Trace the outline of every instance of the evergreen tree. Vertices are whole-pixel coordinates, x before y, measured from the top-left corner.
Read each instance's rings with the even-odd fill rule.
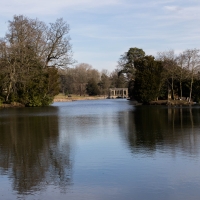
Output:
[[[158,61],[155,61],[154,57],[150,56],[145,56],[144,58],[138,59],[134,62],[134,63],[136,70],[134,85],[134,90],[133,88],[132,93],[135,99],[140,102],[144,103],[148,103],[153,100],[155,100],[159,97],[160,89],[161,77],[162,67],[162,63]]]
[[[118,75],[120,75],[124,73],[125,74],[126,74],[128,81],[129,81],[134,78],[135,71],[134,62],[138,59],[140,59],[144,57],[145,56],[145,52],[141,49],[134,47],[135,48],[130,48],[129,51],[124,53],[121,57],[118,62],[118,66],[120,69]]]

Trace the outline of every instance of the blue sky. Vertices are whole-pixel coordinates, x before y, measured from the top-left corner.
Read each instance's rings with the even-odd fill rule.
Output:
[[[97,0],[9,0],[1,0],[0,13],[0,37],[4,36],[7,30],[8,20],[12,20],[14,15],[22,14],[31,18],[36,18],[47,23],[52,22],[61,17],[70,25],[70,31],[71,43],[73,47],[74,59],[81,63],[87,63],[100,71],[105,68],[111,72],[116,68],[117,62],[120,56],[130,48],[135,47],[142,48],[148,55],[150,54],[155,56],[158,51],[164,51],[173,49],[177,54],[182,51],[189,48],[200,48],[200,0]]]

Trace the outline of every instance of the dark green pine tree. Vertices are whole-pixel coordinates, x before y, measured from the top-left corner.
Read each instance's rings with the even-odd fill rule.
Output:
[[[136,70],[135,78],[134,82],[134,86],[131,92],[134,98],[138,101],[144,103],[148,103],[153,100],[155,100],[159,97],[161,80],[162,67],[162,63],[158,61],[155,61],[154,57],[150,56],[145,56],[144,58],[138,59],[134,63]]]

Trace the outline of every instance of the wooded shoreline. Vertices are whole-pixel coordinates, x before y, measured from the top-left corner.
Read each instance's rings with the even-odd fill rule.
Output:
[[[55,96],[52,103],[57,102],[71,102],[75,101],[90,100],[99,100],[108,99],[108,97],[104,95],[93,96],[83,95],[84,96],[76,95],[68,95],[60,94]],[[160,105],[175,106],[182,106],[193,105],[197,103],[192,101],[190,102],[186,100],[158,100],[156,101],[152,101],[148,104],[145,105]],[[0,108],[9,108],[24,107],[26,106],[22,104],[17,102],[13,102],[9,104],[2,104],[1,103]],[[134,105],[143,105],[145,104],[139,103],[136,100],[134,103]],[[127,100],[133,101],[135,100],[128,99]]]

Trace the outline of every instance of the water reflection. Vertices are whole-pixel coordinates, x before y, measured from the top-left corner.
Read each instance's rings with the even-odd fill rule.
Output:
[[[138,150],[145,149],[150,153],[151,151],[162,150],[166,148],[168,149],[168,151],[175,149],[180,149],[180,151],[187,152],[188,155],[200,153],[199,150],[199,146],[200,138],[199,133],[200,115],[200,111],[199,107],[170,107],[162,106],[164,107],[156,106],[140,106],[135,108],[135,112],[129,112],[126,118],[128,123],[128,129],[125,133],[127,139],[130,145],[134,150]]]
[[[13,183],[13,189],[17,191],[20,194],[28,194],[40,190],[45,189],[47,185],[59,186],[60,190],[65,190],[66,186],[70,184],[71,178],[70,145],[65,145],[62,150],[58,143],[59,128],[58,130],[58,117],[57,113],[58,111],[56,107],[47,107],[45,108],[30,108],[10,109],[0,110],[0,174],[8,174]]]
[[[28,199],[85,199],[103,199],[107,200],[136,199],[188,199],[192,195],[199,198],[200,177],[199,172],[200,138],[199,134],[200,111],[199,107],[190,107],[142,106],[135,107],[127,100],[100,100],[98,101],[90,101],[63,103],[56,103],[53,107],[39,108],[25,108],[0,110],[0,187],[0,192],[4,199],[15,199],[24,195]],[[12,182],[12,191],[4,191],[4,187],[9,188]],[[13,194],[13,190],[18,192]]]

